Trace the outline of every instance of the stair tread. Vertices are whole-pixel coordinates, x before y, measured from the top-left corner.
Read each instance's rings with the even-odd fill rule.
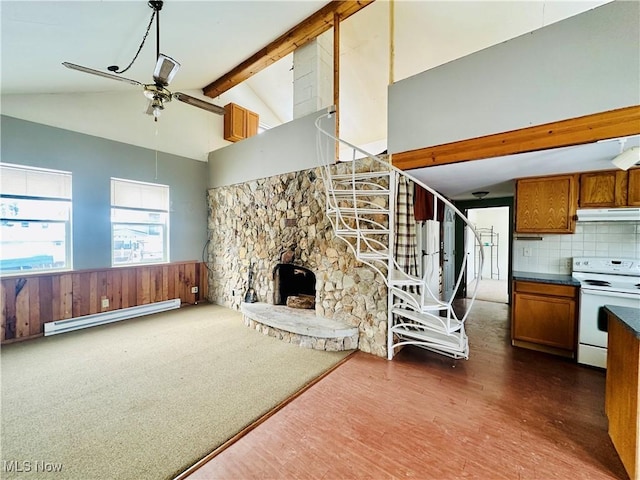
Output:
[[[363,252],[359,253],[358,254],[357,258],[362,259],[367,259],[371,260],[372,259],[385,260],[388,258],[388,254],[385,252],[369,252],[361,253]]]
[[[431,313],[435,311],[446,310],[450,307],[448,305],[431,297],[427,297],[427,299],[420,299],[420,296],[406,291],[403,293],[407,293],[413,296],[415,300],[415,305],[421,307],[421,311],[427,313]],[[401,295],[396,294],[396,296],[402,299]]]
[[[374,211],[377,213],[388,214],[390,209],[386,206],[381,206],[373,202],[363,202],[361,201],[356,203],[340,200],[340,204],[337,205],[332,202],[328,205],[329,214],[338,210],[342,212],[349,211],[357,210],[361,211],[366,209]],[[345,203],[348,203],[348,205],[340,205]]]
[[[351,230],[345,229],[336,229],[334,231],[336,235],[346,236],[350,237],[361,236],[366,238],[369,235],[385,235],[389,234],[389,229],[361,229],[357,230],[355,229]]]
[[[437,309],[446,309],[448,305],[438,299],[431,296],[425,291],[424,299],[420,297],[422,295],[404,290],[400,293],[397,288],[395,288],[396,294],[400,299],[404,296],[408,296],[412,298],[413,302],[417,305],[421,305],[424,307],[424,311],[433,311],[437,306],[441,307]],[[416,286],[424,286],[423,282],[416,284],[406,284],[400,283],[399,285],[404,286]],[[398,285],[392,284],[392,287],[397,287]]]
[[[452,347],[458,350],[462,343],[463,349],[466,345],[466,333],[463,331],[456,332],[452,335],[448,335],[436,332],[428,331],[429,332],[407,328],[392,327],[392,332],[402,337],[407,337],[418,340],[432,343],[444,346]]]
[[[448,334],[461,330],[463,323],[457,319],[452,317],[448,319],[446,317],[409,310],[398,307],[392,308],[392,313],[396,314],[417,322],[430,330],[434,330]],[[434,311],[442,310],[446,310],[446,306],[438,309],[434,309]],[[447,321],[449,325],[447,328]]]
[[[329,215],[339,210],[343,214],[347,214],[351,215],[356,213],[356,211],[361,214],[369,214],[388,215],[389,213],[388,209],[380,208],[382,209],[360,207],[356,208],[350,207],[337,207],[339,208],[332,207],[328,212]]]
[[[389,277],[390,283],[393,285],[422,285],[423,283],[422,278],[412,275],[408,274],[398,269],[394,269]]]
[[[340,174],[332,174],[331,178],[336,180],[353,179],[351,178],[360,179],[368,179],[380,177],[389,177],[391,172],[387,170],[388,171],[383,171],[361,172],[353,174],[352,173]]]
[[[328,189],[329,193],[336,196],[374,196],[381,195],[388,196],[391,192],[387,189],[350,189],[337,189]]]

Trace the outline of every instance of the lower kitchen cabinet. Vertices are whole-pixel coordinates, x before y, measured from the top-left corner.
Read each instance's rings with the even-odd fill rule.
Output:
[[[629,327],[624,325],[622,320],[609,311],[608,316],[608,341],[605,410],[608,420],[608,433],[630,478],[634,480],[640,479],[640,417],[639,413],[640,401],[640,339]],[[637,320],[640,310],[634,314]]]
[[[571,358],[575,358],[577,333],[577,299],[578,289],[572,286],[524,281],[514,281],[511,325],[512,339],[512,345],[546,352]]]

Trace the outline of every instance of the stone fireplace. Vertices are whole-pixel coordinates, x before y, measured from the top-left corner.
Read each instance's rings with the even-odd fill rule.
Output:
[[[325,203],[324,190],[319,169],[309,169],[212,189],[207,194],[209,214],[208,222],[209,238],[207,257],[209,269],[209,301],[240,311],[248,283],[249,266],[253,264],[253,286],[259,303],[272,308],[289,294],[274,278],[274,266],[292,263],[294,279],[296,270],[313,272],[315,278],[315,288],[308,286],[309,294],[315,295],[315,310],[300,310],[300,312],[339,322],[356,328],[358,338],[350,343],[361,350],[386,357],[387,290],[383,279],[369,268],[357,262],[345,243],[336,238],[324,211]],[[284,251],[292,251],[292,258],[287,260],[281,256]],[[269,330],[263,330],[264,334],[277,335]],[[285,270],[278,267],[279,275]],[[317,336],[317,343],[324,342]]]

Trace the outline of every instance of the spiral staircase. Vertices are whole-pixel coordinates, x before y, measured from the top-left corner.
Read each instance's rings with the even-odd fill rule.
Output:
[[[465,254],[460,273],[456,279],[453,293],[448,300],[441,300],[439,289],[431,287],[433,277],[439,278],[441,271],[427,268],[419,275],[404,260],[405,252],[399,252],[402,246],[398,240],[400,224],[397,219],[406,207],[398,199],[398,191],[406,187],[410,180],[432,194],[434,199],[433,212],[438,212],[438,202],[442,202],[464,221],[465,229],[470,229],[480,245],[478,234],[465,216],[443,196],[407,173],[394,167],[387,161],[336,137],[322,126],[333,115],[331,111],[316,119],[318,151],[326,194],[326,214],[332,224],[336,237],[346,242],[358,260],[382,276],[388,289],[387,356],[390,361],[401,346],[413,345],[454,358],[469,358],[469,345],[464,326],[477,293],[478,281],[463,316],[457,316],[452,304],[461,285],[467,259]],[[353,160],[335,163],[337,144],[353,151]],[[482,271],[483,253],[481,248],[479,271]]]

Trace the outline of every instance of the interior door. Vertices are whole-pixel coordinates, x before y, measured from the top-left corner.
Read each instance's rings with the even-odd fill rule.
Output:
[[[455,283],[455,213],[451,208],[447,206],[444,213],[443,246],[442,254],[443,258],[443,300],[448,301],[453,294]]]

